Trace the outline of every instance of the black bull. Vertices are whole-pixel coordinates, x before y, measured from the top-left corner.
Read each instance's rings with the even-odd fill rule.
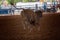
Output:
[[[39,24],[40,17],[42,17],[42,12],[39,10],[38,10],[34,12],[33,10],[27,9],[23,9],[23,12],[22,10],[21,15],[24,21],[30,23],[28,24],[34,25]]]

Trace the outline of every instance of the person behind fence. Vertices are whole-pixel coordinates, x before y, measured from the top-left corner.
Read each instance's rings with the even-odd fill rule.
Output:
[[[1,14],[6,14],[10,13],[10,9],[9,11],[10,7],[10,6],[6,0],[5,1],[1,3],[0,8],[0,14],[3,13]]]
[[[11,6],[11,10],[14,15],[15,6],[12,2],[10,2]]]
[[[8,9],[8,2],[5,0],[5,1],[1,3],[1,9]]]
[[[45,13],[47,9],[47,4],[48,3],[44,2],[44,6],[43,6]]]
[[[52,6],[52,10],[50,11],[56,12],[56,10],[55,6]]]

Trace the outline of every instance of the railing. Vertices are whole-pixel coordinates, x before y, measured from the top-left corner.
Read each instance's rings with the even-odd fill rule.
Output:
[[[11,9],[0,9],[0,14],[7,14],[11,13]]]

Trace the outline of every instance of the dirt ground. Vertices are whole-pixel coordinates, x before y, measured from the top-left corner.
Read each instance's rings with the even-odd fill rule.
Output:
[[[21,17],[17,15],[15,16],[16,15],[12,16],[0,16],[0,40],[60,40],[60,14],[58,12],[57,14],[51,13],[45,14],[47,13],[43,14],[43,15],[40,19],[40,25],[34,26],[32,28],[32,26],[28,28],[29,27],[25,27],[23,26]],[[29,26],[30,26],[30,25],[29,24]]]

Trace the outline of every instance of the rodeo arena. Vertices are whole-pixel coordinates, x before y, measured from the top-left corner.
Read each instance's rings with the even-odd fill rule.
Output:
[[[0,6],[0,40],[60,40],[60,0],[54,0],[52,3],[52,0],[48,1],[49,0],[39,0],[35,2],[18,2],[15,4],[11,3],[10,5],[6,0],[3,0],[1,5]],[[46,2],[47,1],[49,2]]]

